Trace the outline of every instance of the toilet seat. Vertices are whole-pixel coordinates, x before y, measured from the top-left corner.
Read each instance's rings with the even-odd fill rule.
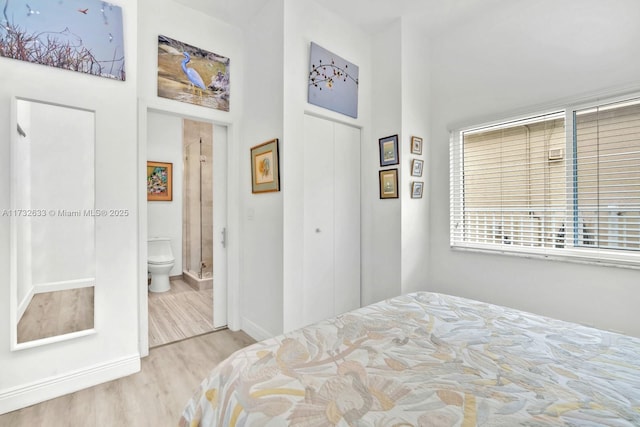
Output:
[[[159,265],[167,264],[172,263],[175,261],[173,257],[165,255],[166,256],[160,255],[159,256],[155,256],[151,257],[148,258],[148,264]]]

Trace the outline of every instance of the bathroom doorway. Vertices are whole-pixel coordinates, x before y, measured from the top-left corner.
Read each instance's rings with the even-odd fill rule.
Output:
[[[150,348],[209,332],[226,325],[226,310],[214,310],[214,292],[217,298],[216,305],[226,306],[226,251],[224,245],[224,235],[226,227],[226,159],[227,127],[162,112],[149,111],[147,118],[147,161],[173,163],[173,198],[169,201],[147,201],[147,237],[170,237],[175,264],[170,273],[170,291],[160,293],[148,292],[148,340]]]

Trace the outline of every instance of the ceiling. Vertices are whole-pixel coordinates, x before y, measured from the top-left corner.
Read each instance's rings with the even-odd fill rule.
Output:
[[[347,21],[352,22],[368,33],[373,34],[400,16],[421,24],[425,32],[431,33],[436,32],[456,22],[463,21],[473,14],[486,10],[488,6],[504,0],[357,0],[315,0],[327,9],[344,17]],[[260,11],[269,0],[175,0],[178,2],[237,26],[243,26],[249,19]]]

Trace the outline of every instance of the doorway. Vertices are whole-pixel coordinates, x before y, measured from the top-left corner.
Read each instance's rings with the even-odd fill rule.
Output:
[[[227,127],[206,121],[193,119],[163,112],[149,111],[147,118],[147,161],[173,163],[173,192],[171,200],[161,202],[147,201],[147,238],[165,237],[170,239],[174,262],[170,275],[170,290],[164,293],[148,292],[148,338],[149,348],[210,332],[226,325],[226,310],[214,310],[214,298],[221,299],[217,304],[226,307],[226,256],[223,235],[226,225],[226,159]]]

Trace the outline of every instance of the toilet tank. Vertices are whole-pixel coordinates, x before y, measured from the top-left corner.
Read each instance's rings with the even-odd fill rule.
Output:
[[[154,237],[148,239],[148,252],[147,256],[149,261],[156,262],[162,262],[173,261],[174,259],[171,247],[171,239],[167,237]]]

